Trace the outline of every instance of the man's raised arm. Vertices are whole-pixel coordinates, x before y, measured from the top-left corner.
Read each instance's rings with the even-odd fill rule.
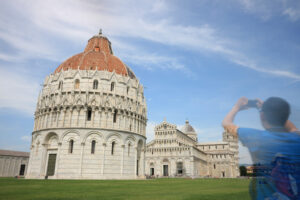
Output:
[[[222,125],[227,132],[235,136],[237,136],[237,134],[238,126],[233,123],[236,114],[241,110],[247,109],[248,99],[245,97],[241,97],[233,107],[230,112],[226,115],[222,123]]]

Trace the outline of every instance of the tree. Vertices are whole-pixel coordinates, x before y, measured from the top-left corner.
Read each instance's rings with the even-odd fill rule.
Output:
[[[239,168],[240,172],[240,176],[247,176],[247,170],[245,166],[240,166]]]

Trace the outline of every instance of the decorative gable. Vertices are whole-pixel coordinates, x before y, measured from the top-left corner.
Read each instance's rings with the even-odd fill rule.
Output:
[[[155,127],[155,131],[165,130],[169,130],[172,129],[173,130],[177,128],[176,125],[171,124],[165,121]]]

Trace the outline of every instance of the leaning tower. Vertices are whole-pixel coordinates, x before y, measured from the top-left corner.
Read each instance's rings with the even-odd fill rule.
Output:
[[[46,77],[37,102],[32,139],[29,164],[26,178],[93,179],[132,179],[144,176],[144,154],[145,149],[147,113],[146,101],[144,97],[143,87],[131,69],[113,54],[110,41],[100,33],[89,39],[84,51],[69,58],[56,68],[53,73]]]
[[[232,154],[231,162],[230,163],[231,167],[231,171],[232,175],[231,177],[235,177],[240,176],[239,167],[239,153],[238,138],[233,136],[233,135],[229,133],[225,130],[223,133],[223,140],[224,142],[228,142],[229,145],[229,149]]]

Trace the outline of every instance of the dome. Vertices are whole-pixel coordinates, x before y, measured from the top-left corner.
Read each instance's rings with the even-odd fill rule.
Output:
[[[98,35],[96,35],[89,39],[84,51],[69,58],[61,64],[58,67],[54,72],[54,74],[71,69],[74,70],[99,70],[113,72],[124,76],[128,76],[133,79],[136,78],[134,74],[131,69],[127,66],[117,57],[113,55],[113,52],[111,47],[111,43],[106,37],[102,35],[101,30]]]
[[[186,120],[185,124],[182,129],[181,131],[185,133],[195,133],[196,135],[196,133],[193,127],[190,125],[188,120]]]

